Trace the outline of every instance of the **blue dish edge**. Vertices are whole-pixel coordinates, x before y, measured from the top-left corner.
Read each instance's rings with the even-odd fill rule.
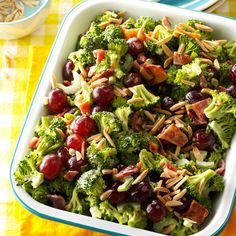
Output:
[[[64,24],[66,20],[72,12],[85,3],[90,0],[83,0],[71,9],[65,16],[56,36],[45,64],[39,80],[29,107],[27,113],[25,117],[24,122],[22,127],[18,138],[16,144],[12,157],[10,165],[10,181],[11,187],[17,199],[25,209],[26,209],[32,213],[42,218],[70,225],[87,229],[100,232],[102,233],[106,233],[114,235],[120,235],[122,236],[126,234],[117,233],[112,231],[111,231],[98,228],[77,223],[71,222],[72,221],[63,220],[59,218],[50,216],[37,211],[34,209],[28,206],[17,194],[14,188],[12,177],[12,168],[15,156],[21,137],[29,116],[29,114],[32,108],[39,86],[40,85],[48,63],[50,57],[52,52],[56,45],[59,36]],[[225,220],[220,226],[212,235],[212,236],[219,235],[219,234],[225,227],[231,217],[235,205],[236,199],[236,191],[235,189],[234,195],[231,202],[229,212]],[[224,16],[220,16],[216,14],[207,13],[205,12],[201,12],[204,14],[211,15],[215,15],[221,18],[225,18],[233,20],[236,20],[235,18],[231,17]],[[167,5],[169,6],[174,8],[178,8],[179,7],[171,6],[173,5]],[[160,3],[158,3],[162,5],[166,5],[168,4]],[[197,10],[193,10],[187,9],[190,11],[195,11]]]

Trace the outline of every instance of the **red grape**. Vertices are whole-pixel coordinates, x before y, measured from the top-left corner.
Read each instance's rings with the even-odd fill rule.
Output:
[[[138,53],[142,53],[144,50],[144,46],[143,42],[139,39],[135,37],[128,39],[127,43],[129,48],[129,53],[134,56],[140,54]]]
[[[39,166],[39,171],[43,173],[46,180],[53,180],[59,176],[62,169],[62,163],[60,158],[58,158],[58,156],[54,154],[48,154],[50,155],[46,155],[42,160]]]
[[[231,69],[229,75],[230,78],[234,86],[236,86],[236,64],[234,64]]]
[[[102,106],[96,105],[98,106],[94,106],[92,110],[92,114],[93,114],[97,112],[107,111],[107,108]]]
[[[66,145],[69,149],[70,148],[80,151],[81,149],[82,143],[85,142],[84,138],[80,135],[76,134],[72,134],[68,136],[66,140]]]
[[[48,98],[48,108],[51,112],[55,113],[59,113],[63,112],[63,111],[67,106],[67,96],[64,92],[63,90],[59,89],[54,89],[50,91]]]
[[[149,204],[148,204],[146,208],[147,216],[150,220],[154,222],[158,222],[160,221],[166,216],[167,212],[165,208],[156,200],[154,200]]]
[[[70,60],[68,60],[65,64],[63,68],[63,74],[64,80],[68,80],[69,81],[73,80],[73,76],[72,72],[75,66],[74,65],[72,61]]]
[[[69,170],[80,171],[80,167],[87,164],[88,162],[87,158],[82,159],[82,158],[79,160],[78,161],[75,155],[73,156],[72,157],[68,159],[68,163],[67,165]]]
[[[225,91],[231,96],[236,99],[236,87],[233,85],[229,86],[231,87],[226,88],[226,90]]]
[[[95,121],[87,115],[79,115],[81,116],[77,116],[73,121],[70,126],[70,130],[71,129],[73,133],[83,135],[81,136],[86,136],[90,135],[95,131],[96,125]]]
[[[70,158],[70,155],[67,147],[60,147],[57,152],[57,156],[58,156],[60,160],[61,158],[62,163],[65,168],[67,168],[68,159]]]
[[[200,129],[196,131],[195,131],[193,135],[193,141],[194,145],[196,145],[200,150],[204,150],[208,151],[212,150],[215,143],[215,139],[214,135],[209,133],[208,135],[204,129]]]
[[[175,104],[175,101],[170,97],[164,97],[164,98],[161,105],[163,109],[168,110],[169,110],[169,108]]]
[[[134,202],[139,202],[141,203],[149,199],[152,195],[152,188],[148,182],[147,181],[143,181],[138,184],[133,186],[132,187],[130,190],[130,194],[131,200],[136,201]]]
[[[101,106],[105,106],[109,105],[112,101],[114,96],[113,87],[108,85],[102,85],[104,86],[99,86],[94,89],[93,92],[93,99],[97,104]]]
[[[142,79],[140,75],[141,74],[135,73],[131,73],[124,79],[124,83],[125,87],[132,87],[137,85],[142,84]]]
[[[185,97],[187,101],[191,104],[195,103],[202,100],[206,98],[207,96],[203,94],[202,93],[195,90],[188,92]]]
[[[122,203],[127,199],[128,195],[127,193],[129,192],[119,192],[116,190],[115,190],[109,195],[108,200],[111,204],[116,205]]]
[[[180,213],[186,212],[190,206],[191,203],[193,199],[191,196],[192,195],[186,194],[185,195],[185,196],[181,198],[181,203],[182,201],[183,205],[174,207],[175,211],[179,212]]]

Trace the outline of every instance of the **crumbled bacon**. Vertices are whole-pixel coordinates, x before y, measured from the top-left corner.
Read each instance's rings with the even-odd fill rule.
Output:
[[[65,205],[66,203],[64,198],[60,195],[52,194],[48,194],[47,197],[50,201],[51,202],[53,207],[55,208],[64,210],[65,209]]]
[[[118,174],[115,175],[115,178],[120,179],[122,179],[129,176],[133,175],[134,173],[138,173],[140,172],[142,163],[140,162],[139,162],[135,165],[130,165],[121,170]]]
[[[70,182],[74,180],[74,179],[78,174],[80,172],[76,171],[71,170],[67,171],[68,172],[64,175],[64,179]]]
[[[191,62],[191,58],[190,56],[186,54],[182,54],[177,52],[174,52],[173,63],[175,65],[183,65],[187,64]]]

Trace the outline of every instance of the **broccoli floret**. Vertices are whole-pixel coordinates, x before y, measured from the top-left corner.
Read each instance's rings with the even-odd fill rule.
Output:
[[[143,26],[143,24],[145,24],[144,29],[145,33],[148,33],[149,31],[153,31],[157,25],[160,25],[160,21],[155,21],[153,18],[149,17],[141,16],[143,17],[138,18],[135,23],[134,26],[135,28],[139,28]]]
[[[232,66],[233,65],[231,65],[226,62],[222,62],[224,63],[220,63],[220,68],[219,73],[220,71],[220,76],[219,81],[221,85],[226,87],[231,85],[232,83],[230,79],[229,78],[229,73]]]
[[[226,42],[223,46],[223,49],[229,59],[232,60],[233,63],[236,63],[236,42],[234,41],[230,41]]]
[[[214,168],[212,169],[216,169],[218,166],[219,161],[225,158],[225,153],[220,147],[216,146],[215,148],[214,146],[214,151],[212,152],[211,153],[208,159],[209,162],[214,162]]]
[[[117,108],[114,113],[116,113],[114,114],[118,117],[122,124],[123,131],[128,131],[129,127],[128,126],[129,117],[132,112],[131,108],[126,106],[122,106],[122,107]]]
[[[209,208],[211,208],[211,205],[210,192],[219,192],[223,191],[224,186],[224,182],[222,177],[216,174],[217,173],[213,170],[209,169],[202,173],[194,175],[189,177],[185,183],[185,187],[187,188],[187,192],[191,195],[197,200],[204,205]]]
[[[179,39],[179,44],[183,44],[182,43],[185,45],[185,51],[184,49],[185,54],[187,54],[191,56],[191,58],[195,58],[198,57],[198,56],[200,52],[200,48],[198,44],[197,44],[195,40],[192,39],[185,35],[181,35]]]
[[[146,109],[151,107],[155,105],[159,102],[160,97],[154,95],[147,90],[143,84],[142,84],[130,88],[130,90],[133,94],[132,99],[140,98],[140,101],[133,103],[132,106],[135,109]]]
[[[117,14],[113,11],[107,11],[105,12],[101,15],[96,16],[95,21],[97,24],[100,23],[108,21],[111,17],[113,18],[117,18]]]
[[[153,154],[145,149],[142,149],[139,155],[139,160],[142,164],[142,170],[149,169],[150,172],[154,172],[153,171],[160,173],[162,172],[162,168],[163,164],[167,162],[169,160],[160,154],[158,153]]]
[[[118,211],[121,215],[127,219],[127,222],[124,223],[128,224],[128,226],[144,229],[147,225],[147,217],[145,211],[141,209],[141,205],[138,203],[125,203],[117,206]]]
[[[90,197],[90,196],[93,197],[98,198],[104,190],[106,187],[105,182],[102,177],[100,170],[98,170],[92,169],[88,171],[84,173],[83,173],[77,181],[76,187],[78,193],[82,193],[85,194]]]
[[[118,39],[122,39],[124,38],[122,32],[121,27],[117,25],[110,25],[103,31],[102,35],[106,42],[111,43],[115,40]]]
[[[127,222],[127,217],[119,213],[117,209],[110,204],[106,199],[105,201],[100,203],[98,208],[101,213],[102,218],[109,221],[116,221],[120,223],[121,224],[123,224]]]
[[[99,49],[106,49],[106,45],[107,45],[102,36],[102,34],[103,30],[94,22],[92,22],[89,29],[86,33],[86,34],[81,37],[80,40],[79,44],[79,48],[83,48],[92,51],[90,50]]]
[[[76,187],[73,189],[72,196],[69,202],[66,206],[66,210],[74,213],[78,213],[80,214],[87,215],[88,213],[89,207],[88,203],[84,200],[83,196],[79,196],[78,192],[77,191],[77,187]]]
[[[184,225],[184,221],[175,217],[174,214],[170,213],[164,218],[164,219],[159,222],[153,224],[154,231],[160,233],[164,231],[167,227],[171,225],[175,225],[175,226],[174,230],[169,234],[172,236],[184,236],[191,235],[197,232],[198,231],[198,227],[195,223],[194,225],[192,224],[188,226],[188,227]]]
[[[128,45],[127,45],[125,40],[123,39],[115,39],[108,44],[108,49],[111,50],[116,51],[117,54],[121,56],[125,55],[127,53],[128,49]]]
[[[224,117],[226,118],[222,118],[215,120],[211,121],[208,125],[214,132],[217,136],[219,139],[221,143],[222,149],[226,149],[229,148],[231,142],[236,130],[236,121],[235,117],[231,115],[228,115]]]
[[[128,106],[127,101],[127,99],[123,97],[119,96],[114,96],[112,103],[111,102],[112,107],[116,109],[117,108],[125,106]]]
[[[212,32],[208,32],[198,29],[195,25],[196,23],[201,24],[203,24],[204,26],[205,23],[201,21],[192,19],[191,19],[186,22],[187,24],[195,29],[194,33],[196,33],[200,34],[202,39],[209,40],[213,39],[212,38]]]
[[[132,56],[128,53],[127,53],[124,58],[121,62],[121,68],[124,73],[127,73],[131,71],[129,70],[131,70],[133,66],[133,62],[134,60]]]
[[[38,166],[39,161],[39,157],[36,151],[33,151],[26,155],[22,161],[20,161],[16,170],[14,173],[14,178],[18,185],[23,185],[27,183],[30,183],[34,189],[35,188],[36,188],[44,182],[44,177],[43,173],[38,172],[37,168]]]
[[[92,117],[96,122],[100,132],[103,132],[105,128],[109,134],[113,134],[118,132],[121,131],[122,127],[120,120],[111,112],[108,112],[104,111],[102,112],[96,112],[96,113],[92,115]]]
[[[209,91],[212,96],[212,100],[210,104],[204,111],[205,115],[210,119],[216,119],[218,120],[222,118],[224,119],[229,115],[236,117],[236,102],[231,96],[224,92],[220,92],[215,90],[211,90]]]
[[[76,71],[80,70],[79,69],[78,63],[81,63],[84,67],[87,66],[91,66],[95,64],[95,58],[92,53],[91,50],[85,49],[79,49],[78,51],[70,53],[69,57],[67,58],[74,62],[75,67],[74,70]]]
[[[89,161],[93,168],[98,168],[103,169],[108,168],[112,168],[119,163],[119,161],[117,157],[117,153],[116,148],[112,148],[107,145],[101,149],[98,149],[96,144],[95,143],[91,143],[91,144],[87,149],[87,156]]]

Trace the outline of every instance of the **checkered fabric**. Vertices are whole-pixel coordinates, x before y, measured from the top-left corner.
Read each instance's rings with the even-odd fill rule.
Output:
[[[57,32],[60,23],[65,13],[79,1],[73,0],[53,0],[50,13],[44,25],[32,35],[19,40],[7,41],[0,40],[0,53],[4,48],[12,53],[16,58],[14,67],[7,70],[10,76],[7,80],[1,76],[0,77],[0,235],[14,236],[19,235],[51,236],[56,235],[97,235],[101,236],[102,234],[46,220],[33,215],[24,209],[16,200],[11,190],[9,183],[9,165],[16,141],[29,103],[44,63],[48,54],[48,52]],[[215,12],[218,14],[236,17],[236,0],[228,0],[225,5]],[[233,217],[221,235],[236,235],[236,228],[233,223],[236,219],[236,209]],[[0,76],[3,69],[2,59],[0,54]]]

